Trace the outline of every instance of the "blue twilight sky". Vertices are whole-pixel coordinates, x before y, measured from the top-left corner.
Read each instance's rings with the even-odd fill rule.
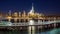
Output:
[[[18,13],[20,11],[21,12],[25,10],[27,12],[29,12],[31,10],[32,2],[34,5],[35,12],[44,13],[42,14],[49,15],[59,15],[60,17],[60,0],[0,0],[0,12],[6,13],[10,10],[13,12],[17,11]]]

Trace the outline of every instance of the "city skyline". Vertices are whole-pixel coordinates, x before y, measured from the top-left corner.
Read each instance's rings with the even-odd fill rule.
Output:
[[[21,12],[25,10],[27,12],[29,12],[31,10],[32,2],[34,7],[35,12],[42,13],[46,15],[59,15],[60,17],[59,13],[60,15],[60,9],[59,11],[60,7],[60,3],[59,0],[0,0],[0,12],[6,13],[7,12],[10,10],[13,12],[18,11],[16,12]]]

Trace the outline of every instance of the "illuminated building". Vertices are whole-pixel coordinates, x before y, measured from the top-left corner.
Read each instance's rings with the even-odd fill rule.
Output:
[[[11,13],[11,10],[9,10],[8,14],[5,15],[1,14],[0,17],[1,21],[7,21],[12,22],[13,25],[9,24],[10,26],[14,26],[12,25],[17,26],[26,26],[27,25],[28,26],[29,25],[28,29],[30,32],[32,30],[29,30],[29,29],[33,28],[31,29],[34,30],[35,30],[36,25],[37,24],[38,25],[37,28],[41,28],[42,29],[44,27],[39,25],[43,24],[41,25],[45,25],[47,26],[43,26],[46,28],[51,26],[51,24],[50,26],[51,22],[55,24],[52,24],[53,27],[54,25],[54,29],[58,24],[55,23],[56,19],[57,20],[60,20],[60,16],[45,16],[44,14],[40,13],[34,12],[34,7],[32,3],[32,8],[27,14],[26,11],[21,12],[17,12]],[[22,27],[19,28],[22,29]],[[33,26],[31,26],[32,24]],[[8,28],[10,28],[9,26]],[[46,25],[47,24],[49,25]],[[16,30],[16,27],[15,28]],[[59,21],[59,22],[60,22],[60,21]],[[35,25],[35,26],[34,26],[34,25]]]
[[[43,21],[49,21],[54,20],[55,22],[56,19],[60,19],[60,16],[45,16],[44,14],[40,13],[34,12],[34,7],[32,3],[32,8],[27,14],[26,11],[24,11],[21,13],[22,12],[17,12],[11,13],[11,10],[8,11],[10,12],[6,15],[2,15],[0,16],[8,20],[9,22],[13,19],[14,22],[18,22],[16,21],[22,22],[20,21],[25,22],[26,22],[30,20],[35,20],[39,22],[40,20],[40,22]]]

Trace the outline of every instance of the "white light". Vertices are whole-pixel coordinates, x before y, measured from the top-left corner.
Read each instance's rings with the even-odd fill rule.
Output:
[[[10,26],[13,24],[10,22],[7,24]]]
[[[33,19],[32,21],[31,19],[29,22],[29,25],[33,25],[34,23]]]

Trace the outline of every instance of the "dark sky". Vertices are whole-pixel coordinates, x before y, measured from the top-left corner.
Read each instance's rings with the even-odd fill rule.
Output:
[[[60,17],[60,0],[0,0],[0,12],[7,13],[10,9],[13,13],[16,9],[16,11],[20,11],[21,12],[25,10],[27,12],[29,12],[31,10],[32,2],[34,5],[35,12],[44,13],[42,14],[49,15],[59,15]]]

